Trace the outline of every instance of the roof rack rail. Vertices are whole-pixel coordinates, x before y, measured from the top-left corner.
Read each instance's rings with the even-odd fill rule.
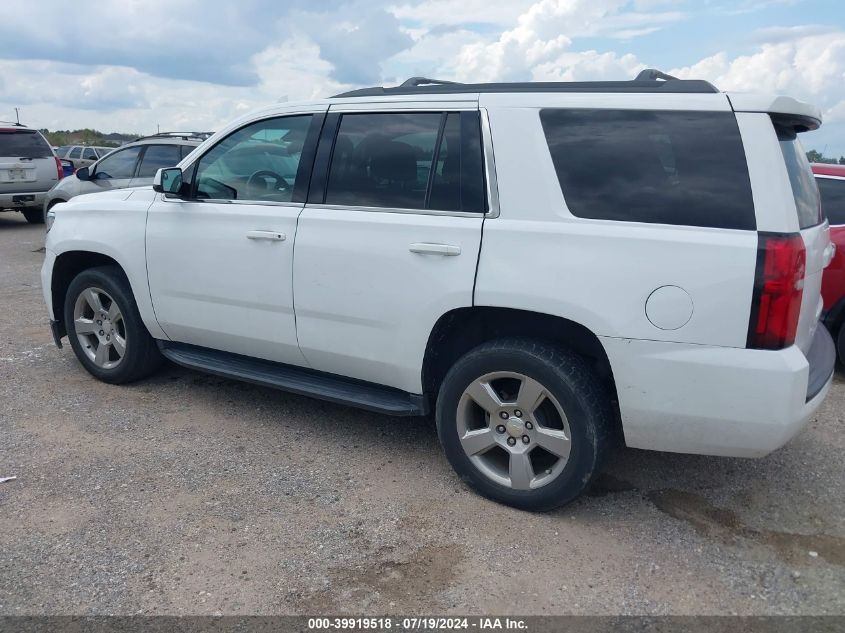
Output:
[[[679,81],[677,77],[670,75],[657,69],[649,68],[640,72],[637,76],[634,81],[656,81],[661,80],[668,81],[672,80]]]
[[[434,79],[423,77],[412,77],[401,83],[399,87],[415,87],[425,85],[460,85],[458,82]]]
[[[6,125],[10,125],[16,127],[26,127],[25,125],[20,123],[21,122],[14,122],[2,120],[0,120],[0,124]]]
[[[621,81],[540,82],[484,83],[463,83],[419,77],[412,77],[398,86],[390,87],[379,86],[357,89],[335,95],[331,98],[343,98],[424,94],[497,93],[528,93],[533,92],[554,93],[719,93],[718,89],[707,81],[680,79],[656,69],[644,69],[633,80]]]
[[[205,140],[211,136],[214,132],[158,132],[158,133],[137,138],[136,141],[153,138],[181,138],[185,140],[196,139]]]

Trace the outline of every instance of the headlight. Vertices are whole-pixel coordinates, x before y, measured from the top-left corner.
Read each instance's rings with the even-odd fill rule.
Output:
[[[55,218],[55,209],[51,209],[47,211],[45,219],[45,223],[48,233],[50,230],[54,222]]]

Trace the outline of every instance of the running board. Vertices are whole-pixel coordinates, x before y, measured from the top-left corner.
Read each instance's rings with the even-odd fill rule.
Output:
[[[426,401],[422,395],[412,394],[391,388],[293,366],[185,344],[158,341],[162,354],[171,361],[184,367],[215,375],[239,380],[388,415],[399,416],[421,416],[427,413]]]

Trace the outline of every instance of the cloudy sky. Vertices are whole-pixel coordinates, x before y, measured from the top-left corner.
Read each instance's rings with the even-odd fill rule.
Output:
[[[273,101],[320,97],[362,85],[391,85],[415,74],[462,81],[629,79],[644,67],[656,67],[680,76],[708,79],[724,90],[779,92],[814,102],[824,109],[826,126],[806,137],[805,145],[834,154],[845,154],[845,0],[397,0],[388,3],[371,0],[237,0],[123,0],[119,2],[70,2],[66,0],[32,0],[4,5],[0,31],[0,119],[9,119],[18,105],[25,124],[52,129],[91,127],[105,131],[152,133],[156,128],[213,130],[245,111]]]

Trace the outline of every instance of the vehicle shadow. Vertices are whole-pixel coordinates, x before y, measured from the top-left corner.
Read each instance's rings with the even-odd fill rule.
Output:
[[[0,230],[8,230],[39,226],[43,229],[43,225],[34,225],[27,222],[23,215],[15,211],[2,211],[0,214]]]
[[[379,448],[372,453],[380,458],[390,454],[395,463],[424,462],[441,477],[453,477],[450,466],[442,455],[433,418],[395,418],[262,387],[198,373],[168,364],[165,370],[145,383],[154,391],[165,385],[181,384],[190,386],[191,397],[203,402],[202,408],[212,410],[223,405],[241,412],[237,422],[239,431],[247,431],[251,424],[266,424],[267,420],[289,433],[305,435],[324,434],[338,444],[359,443]],[[566,508],[567,513],[589,511],[590,499],[623,493],[638,495],[659,506],[660,495],[722,496],[741,501],[753,489],[758,496],[767,497],[767,489],[774,498],[782,495],[789,482],[806,480],[806,452],[791,443],[771,455],[758,459],[733,458],[658,452],[619,447],[614,450],[603,473],[597,478],[582,500]],[[250,415],[250,411],[260,411],[262,423]],[[836,383],[845,382],[842,376],[837,376]]]

